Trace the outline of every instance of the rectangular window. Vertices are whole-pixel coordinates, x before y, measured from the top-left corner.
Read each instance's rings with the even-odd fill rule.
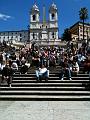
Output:
[[[35,33],[33,33],[33,39],[35,39]]]

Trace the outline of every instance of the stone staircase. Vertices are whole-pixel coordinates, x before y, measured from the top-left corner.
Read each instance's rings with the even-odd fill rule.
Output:
[[[85,74],[81,73],[76,76],[73,76],[71,82],[70,80],[66,80],[66,78],[65,77],[63,81],[61,81],[58,76],[59,71],[59,67],[57,67],[50,70],[50,76],[48,81],[42,80],[41,82],[37,82],[36,79],[35,74],[35,70],[33,69],[29,70],[28,74],[21,74],[18,72],[15,73],[13,77],[12,86],[11,88],[6,85],[8,84],[2,84],[0,87],[0,100],[43,100],[62,100],[90,100],[90,89],[88,89],[87,84],[89,83],[89,79],[88,74]]]

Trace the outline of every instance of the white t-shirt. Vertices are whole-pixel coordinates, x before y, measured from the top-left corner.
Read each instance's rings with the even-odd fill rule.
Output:
[[[43,74],[44,73],[47,71],[47,68],[39,68],[39,73]]]
[[[2,71],[5,66],[5,64],[2,64],[2,66],[0,62],[0,71],[1,69]]]
[[[30,63],[25,63],[25,65],[29,68],[30,67]]]
[[[77,62],[76,62],[74,66],[73,64],[73,68],[75,68],[78,73],[79,71],[79,66]]]

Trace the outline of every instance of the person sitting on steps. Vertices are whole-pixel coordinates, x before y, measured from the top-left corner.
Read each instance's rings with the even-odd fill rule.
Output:
[[[13,71],[11,67],[12,66],[10,66],[6,64],[7,65],[3,68],[2,73],[2,79],[1,84],[5,79],[7,81],[8,85],[8,87],[11,87],[12,79],[13,75]]]
[[[64,75],[66,75],[67,79],[72,80],[71,77],[71,73],[70,69],[67,58],[65,58],[63,62],[62,60],[60,75],[59,73],[59,77],[62,81],[64,79]]]
[[[37,81],[39,81],[40,80],[41,81],[44,77],[46,81],[48,80],[49,76],[49,70],[47,70],[47,69],[43,64],[41,65],[40,65],[39,69],[35,71],[36,73]]]
[[[72,74],[74,75],[78,75],[79,71],[79,65],[77,61],[78,60],[74,60],[73,62],[72,69]]]

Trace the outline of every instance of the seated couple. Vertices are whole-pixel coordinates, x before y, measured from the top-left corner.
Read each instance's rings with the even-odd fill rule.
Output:
[[[45,79],[45,81],[48,81],[49,75],[49,70],[47,70],[47,69],[43,64],[41,65],[40,65],[39,69],[35,71],[36,73],[37,81],[42,81],[40,80]]]
[[[64,79],[64,75],[66,75],[67,79],[72,80],[71,75],[72,72],[72,75],[78,75],[79,71],[79,66],[76,60],[74,60],[71,64],[70,61],[69,62],[66,58],[63,63],[62,61],[61,68],[61,70],[59,76],[59,77],[62,81]]]

